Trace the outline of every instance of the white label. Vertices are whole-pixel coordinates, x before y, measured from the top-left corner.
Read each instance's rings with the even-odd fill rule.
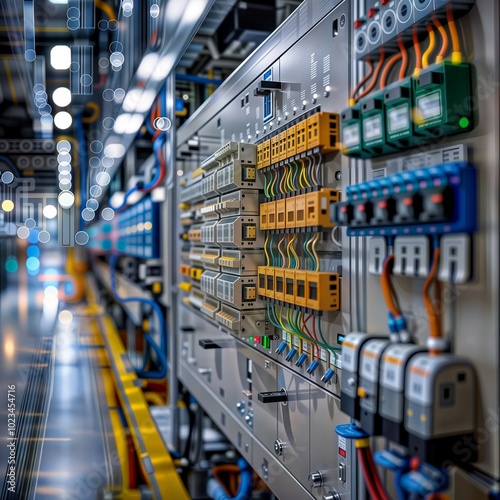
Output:
[[[354,146],[358,146],[360,143],[360,132],[358,124],[354,124],[348,126],[343,129],[343,142],[345,147],[350,148]]]
[[[327,362],[327,353],[325,349],[321,348],[320,349],[320,356],[321,360]]]
[[[403,104],[393,108],[388,111],[388,125],[389,133],[393,134],[400,131],[409,129],[410,123],[409,109],[407,104]]]
[[[345,437],[341,436],[339,436],[338,439],[338,444],[339,448],[345,451],[347,451],[347,441]]]
[[[374,140],[382,137],[382,117],[379,115],[363,120],[364,134],[364,138],[368,141]]]
[[[441,93],[438,89],[438,91],[417,98],[417,105],[419,112],[420,118],[424,120],[429,120],[435,118],[440,117],[442,113],[441,98]]]
[[[303,351],[307,353],[311,352],[310,351],[310,344],[305,341],[302,342],[303,347]]]
[[[294,347],[299,347],[300,345],[300,339],[297,337],[293,337],[293,343]]]

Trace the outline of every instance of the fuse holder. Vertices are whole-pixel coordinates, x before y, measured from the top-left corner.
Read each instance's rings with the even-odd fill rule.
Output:
[[[287,136],[287,157],[290,158],[296,155],[297,154],[296,135],[296,125],[293,125],[288,128],[286,132]]]
[[[285,229],[286,227],[286,199],[283,199],[276,201],[276,229]]]
[[[319,227],[328,228],[333,227],[333,223],[330,219],[330,204],[339,202],[340,196],[339,192],[336,190],[326,189],[324,188],[318,191],[308,193],[305,195],[306,199],[306,218],[305,225],[308,227]]]

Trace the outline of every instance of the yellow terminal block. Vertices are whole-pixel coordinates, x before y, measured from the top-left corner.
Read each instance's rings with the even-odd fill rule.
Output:
[[[255,286],[253,285],[248,285],[244,287],[243,292],[243,300],[250,301],[256,300],[257,296],[257,290]]]
[[[185,292],[190,292],[192,288],[192,284],[190,283],[185,282],[181,282],[179,285],[180,290],[181,290]]]
[[[256,230],[256,226],[254,225],[246,225],[244,226],[243,227],[243,239],[246,240],[255,240],[257,236]]]
[[[338,151],[339,147],[339,118],[338,114],[334,113],[319,112],[307,118],[307,149],[311,149],[316,147],[320,147],[322,153],[326,154]]]
[[[247,181],[255,181],[256,177],[256,171],[255,167],[245,167],[244,170],[244,180]]]
[[[279,268],[275,268],[274,275],[275,273],[274,288],[274,296],[275,300],[284,301],[285,299],[285,292],[284,288],[285,284],[285,269]]]
[[[159,282],[154,282],[152,286],[152,292],[155,294],[160,294],[162,291],[162,284]]]
[[[296,207],[295,216],[295,227],[306,227],[306,200],[305,195],[300,195],[295,197],[295,209]]]
[[[289,158],[294,156],[297,154],[296,137],[296,127],[297,126],[293,125],[288,128],[286,132],[287,134],[287,157]]]
[[[262,169],[263,167],[263,157],[264,143],[260,143],[262,144],[257,145],[257,169]]]
[[[201,278],[202,273],[203,275],[204,269],[198,268],[197,268],[191,268],[190,272],[190,276],[191,278],[199,281]]]
[[[268,203],[263,203],[261,204],[260,205],[259,213],[260,223],[260,230],[263,231],[268,229],[268,216],[267,212],[268,208]]]
[[[286,198],[286,205],[285,209],[286,213],[286,228],[295,228],[296,226],[296,218],[295,220],[296,214],[296,197]]]
[[[266,280],[267,266],[258,266],[258,294],[263,297],[267,296],[266,295]]]
[[[295,270],[295,284],[296,288],[295,305],[303,307],[307,307],[307,299],[306,295],[307,285],[307,271],[301,271]]]
[[[320,226],[326,228],[333,227],[333,223],[330,219],[330,203],[339,201],[340,197],[339,192],[336,190],[324,188],[318,191],[308,193],[305,195],[306,199],[306,218],[305,225],[308,227]]]
[[[295,304],[296,292],[295,271],[293,270],[285,269],[285,282],[284,297],[284,301],[291,304]]]
[[[282,161],[286,160],[288,156],[287,153],[287,134],[286,130],[285,130],[278,135],[279,149],[279,160]]]
[[[193,241],[200,242],[201,240],[201,227],[197,227],[199,228],[193,228],[188,231],[188,240]]]
[[[271,267],[266,267],[266,297],[274,299],[275,293],[274,282],[275,272],[275,268]]]
[[[180,210],[185,211],[189,210],[191,207],[192,206],[188,203],[180,203],[178,207]]]
[[[279,149],[279,136],[280,135],[276,134],[271,138],[271,164],[274,164],[278,162],[280,158]]]
[[[276,229],[285,229],[286,227],[286,199],[283,199],[276,201],[275,208],[276,206]]]
[[[296,125],[296,150],[297,154],[303,152],[304,152],[308,149],[307,136],[307,124],[306,120],[303,120]]]
[[[309,271],[307,274],[307,306],[308,308],[320,311],[334,311],[339,310],[340,304],[340,298],[339,276],[337,273],[317,272]]]
[[[267,207],[267,229],[270,230],[276,229],[276,203],[277,202],[273,201],[272,202],[268,202]]]
[[[206,172],[201,168],[198,168],[192,172],[191,176],[193,179],[201,176]]]
[[[271,163],[271,145],[270,140],[267,140],[263,142],[262,166],[262,168],[269,167]]]

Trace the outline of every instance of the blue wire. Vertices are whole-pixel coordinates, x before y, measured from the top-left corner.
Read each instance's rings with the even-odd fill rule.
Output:
[[[124,298],[119,296],[116,287],[116,263],[119,255],[113,254],[110,260],[110,275],[111,287],[113,295],[118,302],[123,303],[137,302],[149,305],[154,310],[158,317],[160,332],[160,347],[149,334],[145,334],[146,343],[156,352],[160,362],[161,369],[157,372],[149,371],[145,371],[148,357],[146,349],[143,361],[143,366],[141,370],[137,371],[137,375],[142,378],[163,379],[167,373],[167,360],[166,337],[167,334],[164,316],[160,307],[157,303],[152,300],[139,297],[130,297]]]
[[[120,211],[124,208],[126,207],[129,196],[139,189],[139,183],[131,188],[125,193],[123,201],[119,206],[113,206],[111,202],[108,203],[110,208],[111,208],[116,212]]]
[[[405,468],[400,468],[395,471],[394,477],[394,481],[396,494],[398,500],[406,500],[408,497],[401,484],[401,478],[404,472],[405,472]]]

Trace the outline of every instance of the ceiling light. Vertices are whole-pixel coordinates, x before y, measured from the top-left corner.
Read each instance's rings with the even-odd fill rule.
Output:
[[[64,107],[68,106],[71,102],[71,93],[69,89],[65,87],[60,87],[56,89],[55,89],[52,95],[52,98],[55,104],[60,107]]]
[[[71,115],[67,112],[63,111],[57,113],[54,117],[54,123],[56,127],[62,130],[68,129],[72,124],[72,119]]]
[[[62,191],[58,196],[58,201],[60,206],[64,209],[68,209],[72,207],[75,201],[75,199],[74,194],[70,191]]]
[[[51,49],[50,54],[50,62],[53,68],[57,70],[66,70],[70,68],[71,62],[71,50],[69,46],[65,45],[56,45]]]
[[[44,217],[48,219],[52,219],[57,216],[57,209],[55,206],[51,205],[46,205],[43,209],[43,213]]]

